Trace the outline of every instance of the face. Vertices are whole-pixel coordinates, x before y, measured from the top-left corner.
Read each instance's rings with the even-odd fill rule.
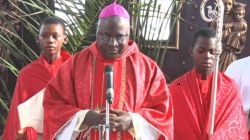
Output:
[[[236,9],[234,13],[234,16],[236,21],[240,21],[244,18],[245,14],[245,11],[242,9]]]
[[[129,36],[130,25],[129,24],[129,20],[121,17],[110,17],[112,18],[102,19],[99,23],[97,33],[97,46],[104,58],[111,59],[119,58],[127,47],[128,46]]]
[[[230,13],[232,9],[233,5],[233,0],[223,0],[224,6],[224,14],[226,14],[226,15]]]
[[[42,50],[43,55],[48,59],[52,59],[60,57],[60,51],[63,45],[63,44],[67,42],[67,38],[65,34],[64,35],[64,30],[62,25],[58,24],[46,24],[41,26],[39,34],[39,43]]]
[[[216,53],[220,52],[220,48],[219,50],[216,46],[216,38],[211,38],[201,37],[202,36],[198,37],[194,46],[191,51],[191,55],[192,55],[194,61],[195,69],[198,73],[204,74],[208,74],[212,73],[214,65],[214,61],[215,55]]]

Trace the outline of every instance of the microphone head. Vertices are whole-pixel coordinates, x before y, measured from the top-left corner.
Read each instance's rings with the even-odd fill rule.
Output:
[[[113,76],[113,67],[112,65],[108,65],[105,67],[106,83],[106,98],[109,104],[111,104],[113,101],[114,95],[114,91],[113,87],[114,89]]]
[[[105,68],[105,72],[113,72],[113,66],[109,64],[109,66],[108,64]]]

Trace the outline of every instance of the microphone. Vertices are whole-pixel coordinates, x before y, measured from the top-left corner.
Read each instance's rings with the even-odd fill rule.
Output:
[[[106,83],[106,99],[109,104],[111,104],[113,102],[114,96],[114,90],[113,75],[113,67],[112,65],[108,65],[105,67]]]

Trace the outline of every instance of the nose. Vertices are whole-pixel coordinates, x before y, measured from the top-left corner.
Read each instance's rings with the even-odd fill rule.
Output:
[[[226,10],[229,10],[230,9],[230,5],[228,4],[226,4],[225,7]]]
[[[48,36],[47,38],[47,42],[50,43],[52,43],[54,39],[53,36]]]
[[[115,38],[111,37],[108,42],[108,45],[111,46],[117,46],[118,44],[117,40]]]
[[[208,50],[205,54],[204,52],[204,58],[207,59],[212,59],[213,57],[213,56]]]

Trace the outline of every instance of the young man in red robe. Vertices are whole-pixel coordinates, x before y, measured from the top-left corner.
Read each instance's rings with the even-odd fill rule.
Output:
[[[194,69],[173,81],[171,84],[170,89],[173,101],[174,113],[174,139],[179,140],[247,140],[247,130],[246,119],[244,118],[243,109],[238,87],[235,82],[221,72],[218,73],[218,87],[216,99],[216,106],[214,128],[214,132],[212,136],[208,136],[208,127],[212,124],[208,123],[211,99],[212,77],[214,70],[214,62],[215,54],[221,52],[221,48],[216,47],[215,31],[208,28],[203,28],[196,32],[194,36],[194,39],[191,50],[191,55],[194,61]]]
[[[105,111],[101,111],[105,106],[106,98],[105,73],[104,73],[106,65],[113,65],[114,73],[114,97],[113,102],[110,106],[110,140],[120,139],[127,140],[136,138],[146,140],[166,139],[170,140],[173,139],[173,114],[171,98],[164,76],[157,64],[149,58],[140,52],[135,42],[129,39],[130,25],[128,12],[120,5],[116,3],[112,3],[104,8],[100,13],[96,36],[97,40],[89,47],[75,55],[64,65],[60,69],[56,77],[52,79],[46,87],[43,105],[44,107],[44,139],[49,140],[58,139],[88,139],[95,140],[99,139],[98,125],[104,123],[105,117]]]
[[[40,127],[43,125],[43,120],[31,120],[30,118],[36,114],[26,114],[26,115],[21,122],[19,113],[27,113],[22,110],[18,113],[18,107],[22,104],[28,102],[43,91],[44,88],[50,79],[55,76],[58,70],[63,63],[70,57],[69,53],[61,49],[63,44],[67,43],[67,37],[65,33],[65,26],[63,21],[55,17],[49,17],[44,19],[40,26],[39,37],[38,41],[42,51],[41,55],[38,59],[24,67],[20,72],[17,81],[13,97],[5,127],[3,136],[3,140],[7,140],[24,139],[32,140],[37,139],[36,131],[40,132],[42,129],[37,131],[37,126]],[[41,104],[35,102],[34,106],[28,106],[30,111],[34,110],[38,110],[38,108],[42,107],[42,101]],[[21,126],[22,123],[29,124],[28,126],[25,125]],[[32,125],[36,123],[36,127]],[[39,95],[40,96],[36,98],[44,97]],[[27,121],[23,123],[22,121]],[[36,121],[34,122],[29,122],[31,121]]]

